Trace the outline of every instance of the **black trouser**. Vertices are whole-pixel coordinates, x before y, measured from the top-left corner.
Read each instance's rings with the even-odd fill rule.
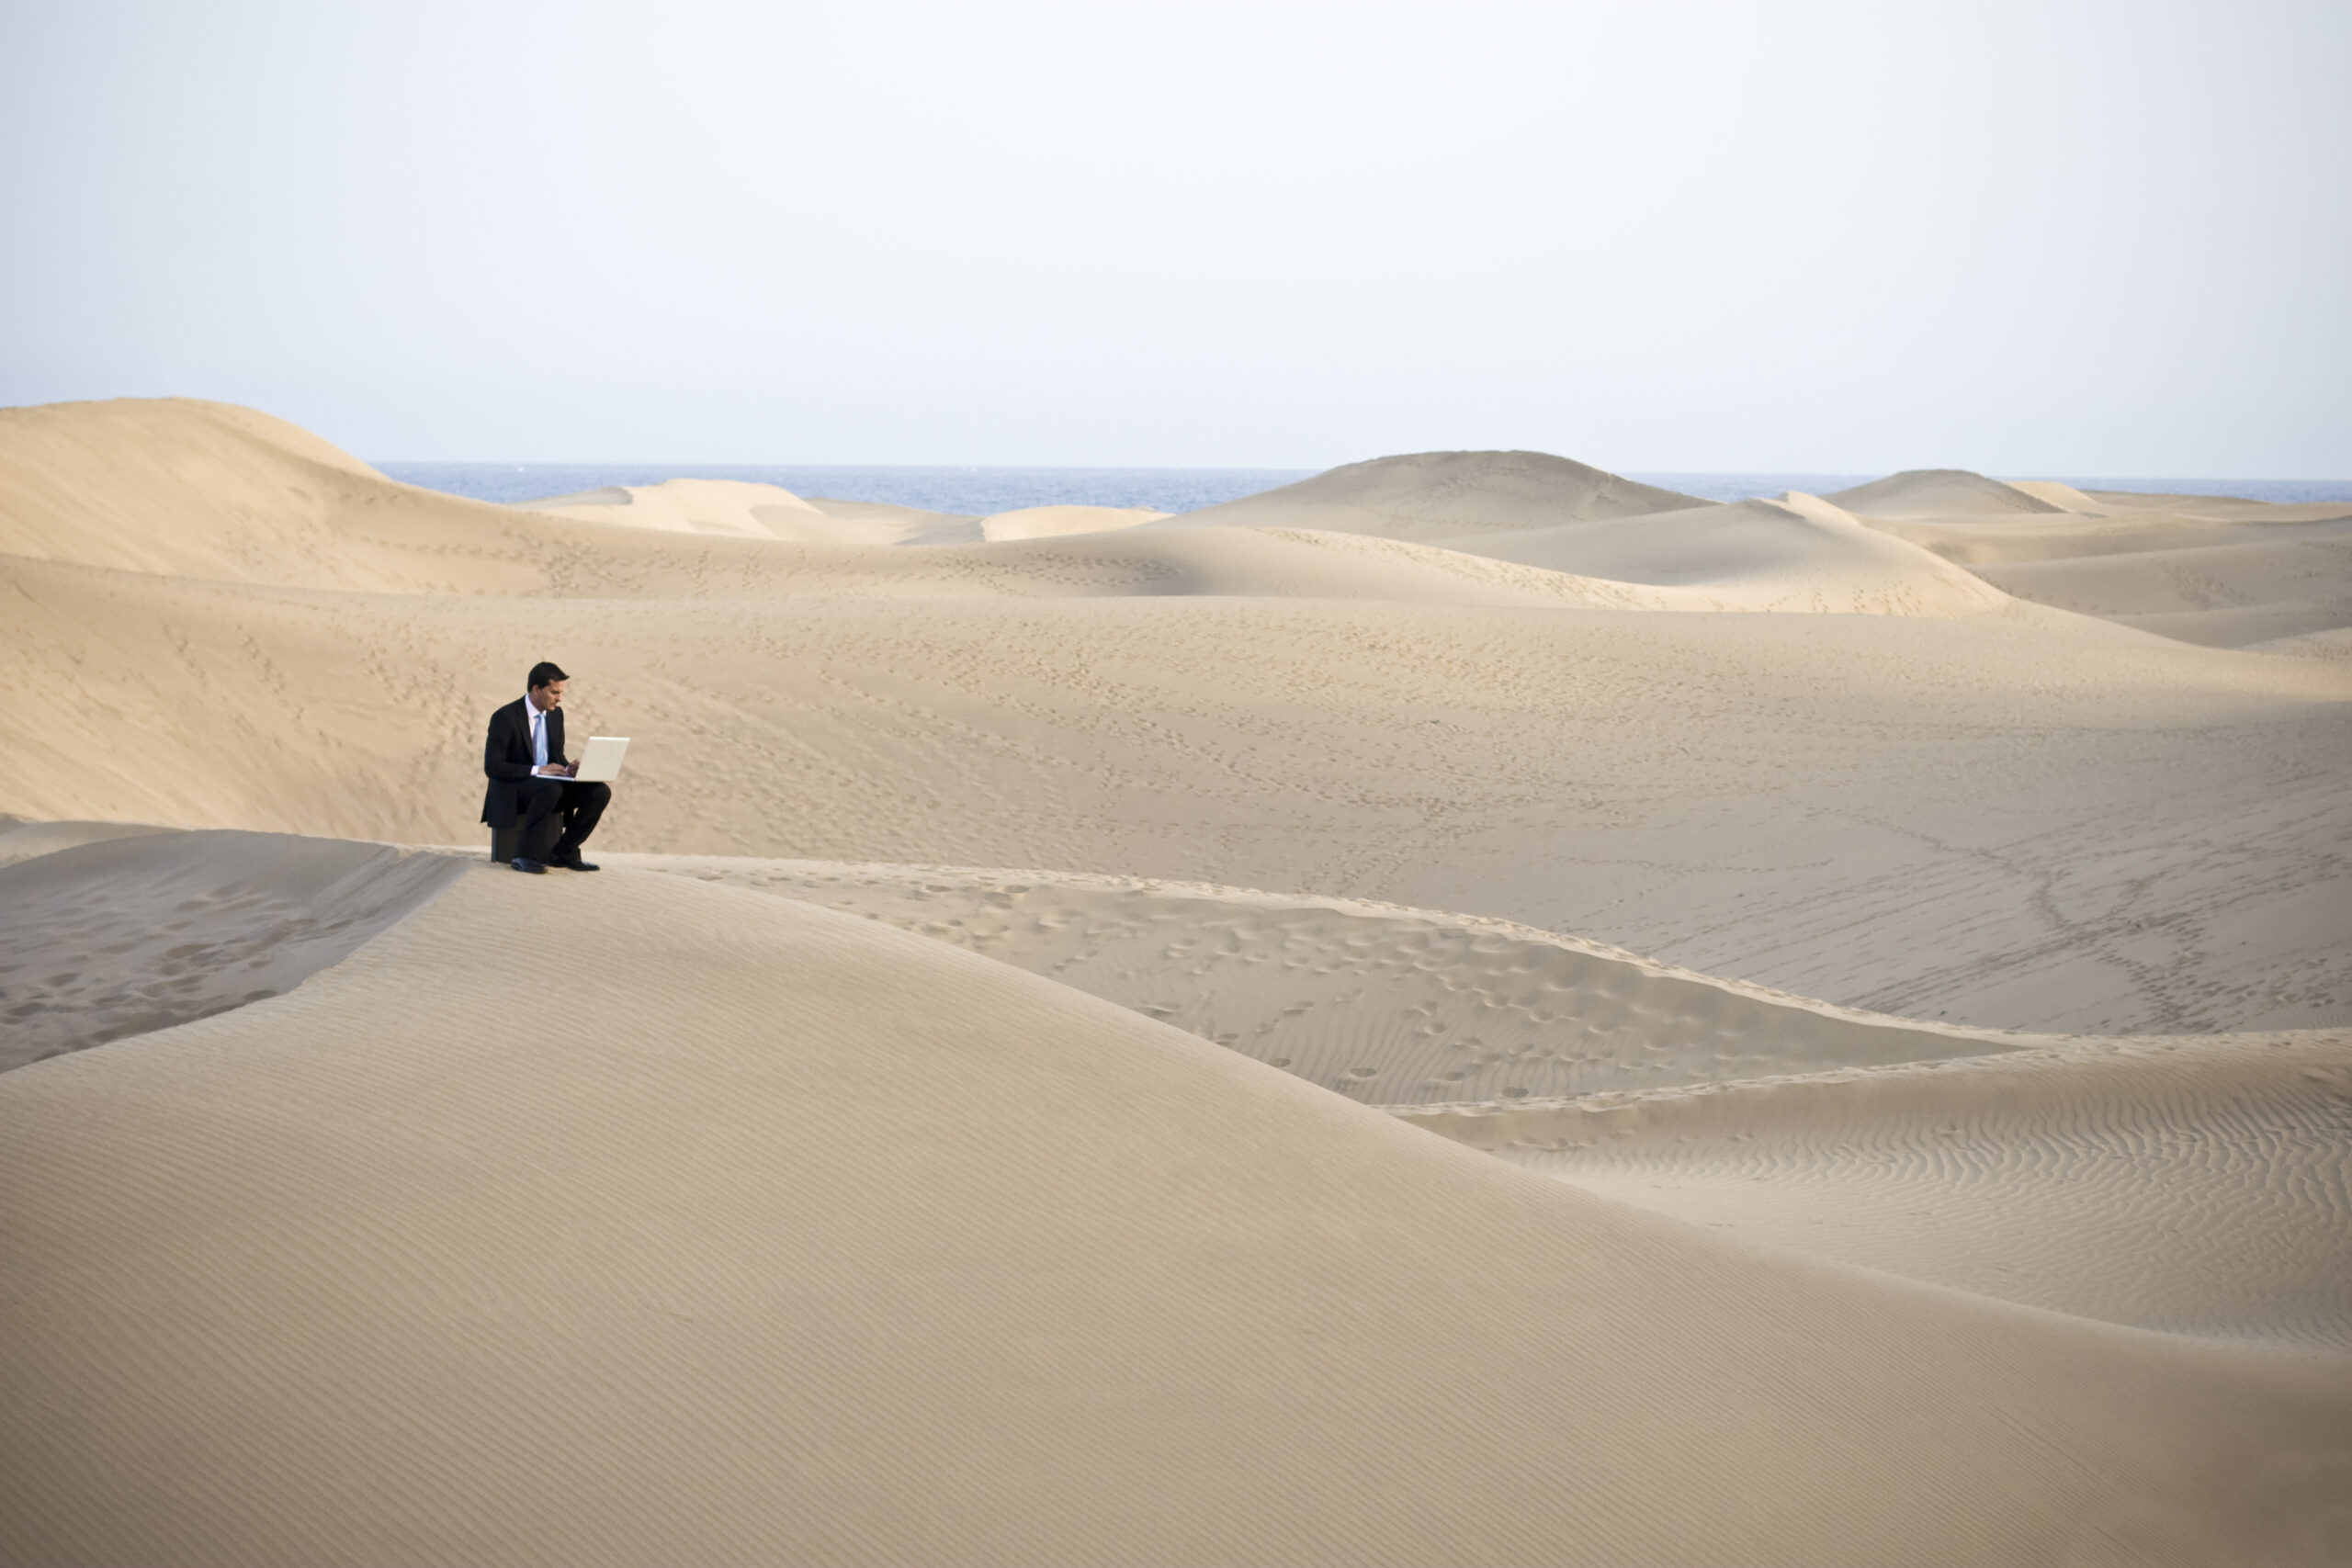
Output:
[[[562,859],[577,852],[594,830],[612,795],[608,784],[596,782],[582,782],[545,776],[534,776],[517,784],[517,803],[520,814],[516,825],[522,856],[544,861]],[[548,849],[548,837],[559,821],[561,826],[560,837]]]

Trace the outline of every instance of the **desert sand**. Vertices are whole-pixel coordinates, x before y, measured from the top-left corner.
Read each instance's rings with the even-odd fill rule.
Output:
[[[2351,509],[2113,494],[1948,471],[1721,506],[1534,453],[1381,458],[1182,517],[1069,506],[975,518],[688,479],[500,507],[398,485],[305,432],[245,409],[172,400],[0,410],[0,1561],[14,1562],[2332,1562],[2352,1554],[2352,672]],[[539,657],[571,670],[571,733],[633,737],[591,875],[516,876],[482,854],[480,729]]]

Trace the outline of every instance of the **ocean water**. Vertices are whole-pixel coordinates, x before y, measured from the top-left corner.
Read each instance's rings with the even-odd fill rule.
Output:
[[[681,476],[775,484],[804,497],[888,502],[950,513],[981,515],[1031,506],[1076,503],[1187,512],[1309,478],[1313,469],[811,466],[744,466],[672,464],[390,463],[377,466],[396,480],[477,499],[511,504],[615,485],[648,485]],[[2062,477],[2079,489],[2234,497],[2280,503],[2352,502],[2352,480],[2307,480]],[[1883,476],[1857,474],[1639,473],[1627,478],[1716,501],[1735,501],[1795,490],[1821,495]]]

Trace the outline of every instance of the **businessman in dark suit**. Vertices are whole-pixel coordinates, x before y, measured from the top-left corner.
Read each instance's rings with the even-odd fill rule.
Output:
[[[555,663],[541,661],[528,671],[526,697],[496,709],[489,723],[484,764],[488,784],[481,820],[495,829],[520,827],[520,853],[510,863],[518,871],[542,874],[549,864],[589,873],[599,868],[582,859],[580,849],[594,829],[612,795],[607,784],[574,780],[577,765],[565,758],[561,705],[567,676]],[[560,823],[560,835],[543,861],[532,854],[553,823]]]

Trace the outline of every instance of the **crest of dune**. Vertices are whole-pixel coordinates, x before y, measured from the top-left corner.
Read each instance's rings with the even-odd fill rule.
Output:
[[[1709,504],[1700,499],[1641,484],[1569,459],[1538,452],[1431,452],[1380,458],[1344,466],[1290,485],[1180,515],[1159,526],[1264,525],[1374,535],[1421,542],[1439,542],[1464,535],[1544,527],[1560,523],[1626,516]]]

